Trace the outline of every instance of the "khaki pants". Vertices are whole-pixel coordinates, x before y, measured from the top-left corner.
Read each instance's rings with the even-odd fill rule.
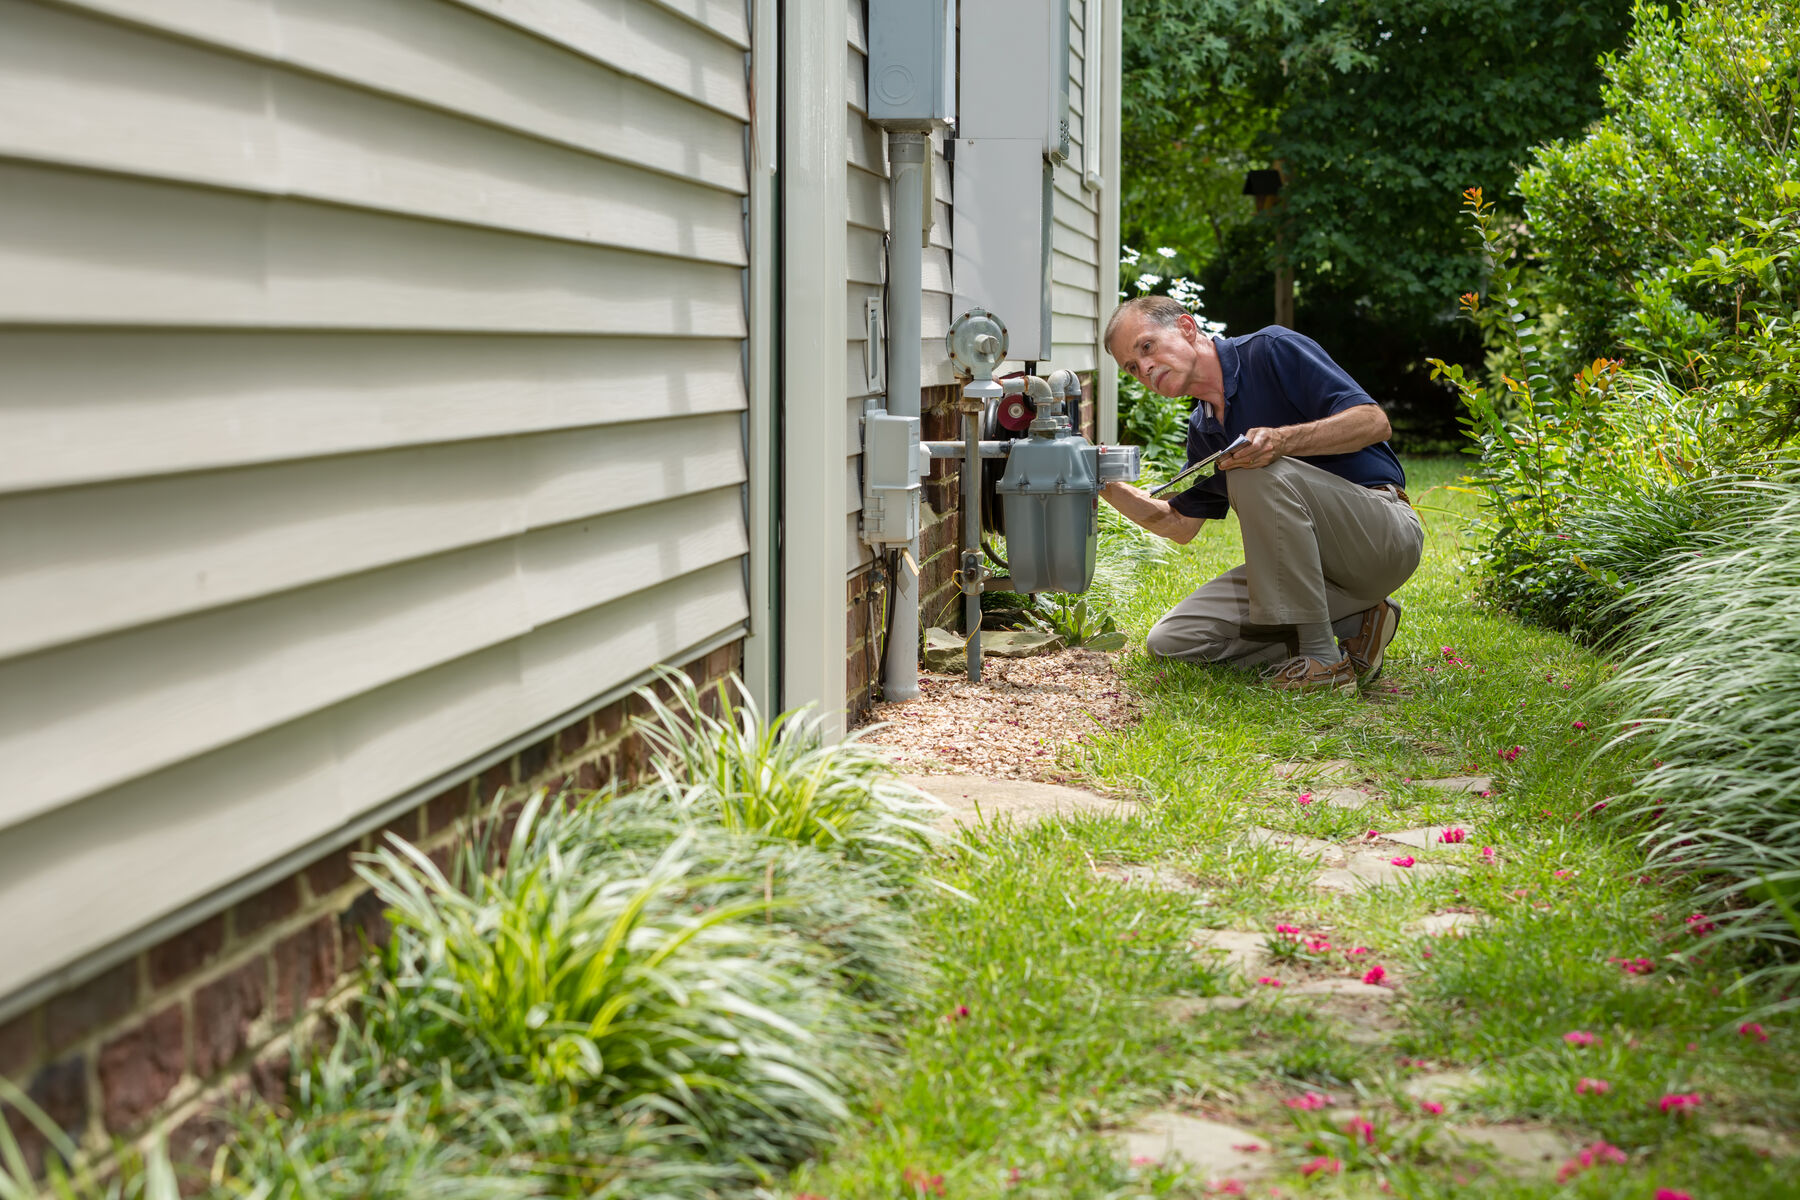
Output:
[[[1400,587],[1419,565],[1424,529],[1411,507],[1389,491],[1364,488],[1298,459],[1280,458],[1265,467],[1224,472],[1230,499],[1242,530],[1245,562],[1194,591],[1153,627],[1145,642],[1151,655],[1254,669],[1295,656],[1298,646],[1295,624],[1330,620],[1339,639],[1358,632],[1361,613]]]

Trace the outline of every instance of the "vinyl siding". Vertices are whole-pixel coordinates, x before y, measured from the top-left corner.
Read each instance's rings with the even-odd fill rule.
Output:
[[[1100,269],[1098,248],[1101,194],[1084,188],[1083,175],[1090,165],[1084,133],[1089,116],[1086,103],[1087,68],[1083,56],[1086,45],[1084,26],[1089,0],[1070,0],[1070,104],[1071,146],[1068,160],[1054,169],[1052,250],[1052,339],[1055,366],[1085,372],[1096,369],[1096,345],[1102,300],[1098,280],[1107,273]]]
[[[859,536],[861,423],[866,399],[874,394],[867,388],[865,300],[882,296],[886,273],[884,238],[889,227],[889,190],[884,131],[867,121],[866,7],[863,0],[847,0],[849,38],[844,65],[847,118],[846,250],[847,254],[846,308],[848,337],[845,365],[849,437],[847,541],[851,571],[861,570],[873,556]],[[950,171],[943,157],[943,134],[933,133],[932,198],[934,225],[922,262],[921,386],[930,387],[955,382],[943,343],[951,321],[950,248],[951,214]]]
[[[745,5],[708,0],[99,0],[51,5],[0,3],[0,407],[0,722],[0,752],[16,767],[0,807],[0,907],[59,913],[57,923],[12,922],[0,937],[0,998],[238,880],[745,621],[743,554]]]

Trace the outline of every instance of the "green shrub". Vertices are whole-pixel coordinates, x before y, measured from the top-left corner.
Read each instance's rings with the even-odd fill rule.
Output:
[[[1797,86],[1800,82],[1800,4],[1793,0],[1699,0],[1681,6],[1679,18],[1657,3],[1638,2],[1629,46],[1604,60],[1606,115],[1581,137],[1540,146],[1520,180],[1533,251],[1542,262],[1542,309],[1559,316],[1552,356],[1564,375],[1596,357],[1635,352],[1682,372],[1767,295],[1714,286],[1687,274],[1686,266],[1738,233],[1740,218],[1767,219],[1782,209],[1781,184],[1800,175],[1794,139]]]

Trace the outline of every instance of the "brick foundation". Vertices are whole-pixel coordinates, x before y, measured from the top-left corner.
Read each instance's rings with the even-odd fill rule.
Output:
[[[218,1101],[255,1091],[277,1102],[285,1092],[290,1043],[311,1035],[323,1010],[344,992],[354,968],[388,935],[381,903],[351,869],[352,853],[378,845],[387,829],[415,843],[444,865],[503,786],[522,800],[538,787],[594,789],[607,781],[633,782],[645,768],[645,749],[626,721],[645,706],[630,697],[582,719],[403,814],[379,830],[0,1025],[0,1075],[17,1083],[85,1152],[105,1155],[114,1141],[158,1128],[171,1131],[171,1150],[184,1158],[217,1143],[223,1127],[212,1113]],[[685,666],[686,673],[703,686],[740,670],[743,644],[735,642]],[[8,1106],[3,1113],[35,1171],[43,1162],[45,1139]]]

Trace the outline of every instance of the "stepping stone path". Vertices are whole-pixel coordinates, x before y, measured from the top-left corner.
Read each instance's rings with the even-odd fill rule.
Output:
[[[1130,886],[1141,886],[1169,892],[1193,892],[1201,889],[1194,878],[1174,868],[1156,864],[1107,864],[1098,864],[1094,869],[1097,875]]]
[[[1384,886],[1409,883],[1425,878],[1454,873],[1461,868],[1445,864],[1417,863],[1410,867],[1395,866],[1391,860],[1400,856],[1392,845],[1383,849],[1378,843],[1366,843],[1363,847],[1350,851],[1345,867],[1323,871],[1314,881],[1315,886],[1323,889],[1349,893]]]
[[[1272,959],[1266,945],[1275,934],[1252,931],[1225,930],[1199,930],[1192,935],[1191,943],[1208,960],[1221,961],[1226,968],[1251,976],[1265,973]]]
[[[1270,1144],[1249,1130],[1176,1112],[1158,1111],[1145,1115],[1136,1126],[1115,1135],[1121,1152],[1131,1163],[1141,1165],[1152,1163],[1174,1165],[1176,1160],[1194,1168],[1209,1179],[1235,1178],[1243,1180],[1267,1171]]]
[[[1446,934],[1461,934],[1478,928],[1486,923],[1487,918],[1481,914],[1458,912],[1449,912],[1428,916],[1413,923],[1408,927],[1429,936],[1440,936]]]
[[[1236,1011],[1247,1006],[1251,1002],[1247,996],[1221,995],[1208,997],[1177,997],[1164,1001],[1157,1005],[1158,1010],[1175,1020],[1181,1021],[1190,1020],[1202,1014]]]
[[[1242,841],[1253,846],[1272,846],[1304,858],[1312,859],[1328,865],[1342,865],[1346,860],[1345,851],[1338,845],[1318,839],[1257,826],[1250,829]]]
[[[970,827],[1007,818],[1023,827],[1043,820],[1081,814],[1108,816],[1127,816],[1136,808],[1133,802],[1065,786],[1026,780],[988,778],[970,775],[904,775],[903,780],[940,801],[948,810],[935,823],[940,830],[951,833],[959,826]]]
[[[1481,775],[1477,776],[1458,776],[1433,779],[1413,779],[1414,785],[1452,793],[1472,793],[1476,794],[1493,791],[1493,780],[1491,776]]]
[[[1566,1161],[1579,1149],[1579,1145],[1566,1136],[1545,1126],[1463,1126],[1449,1128],[1450,1135],[1466,1144],[1485,1147],[1505,1162],[1534,1170]]]
[[[1473,851],[1479,847],[1470,834],[1463,842],[1444,842],[1443,835],[1448,831],[1459,826],[1445,825],[1434,826],[1382,833],[1381,840],[1428,850],[1457,851]]]

